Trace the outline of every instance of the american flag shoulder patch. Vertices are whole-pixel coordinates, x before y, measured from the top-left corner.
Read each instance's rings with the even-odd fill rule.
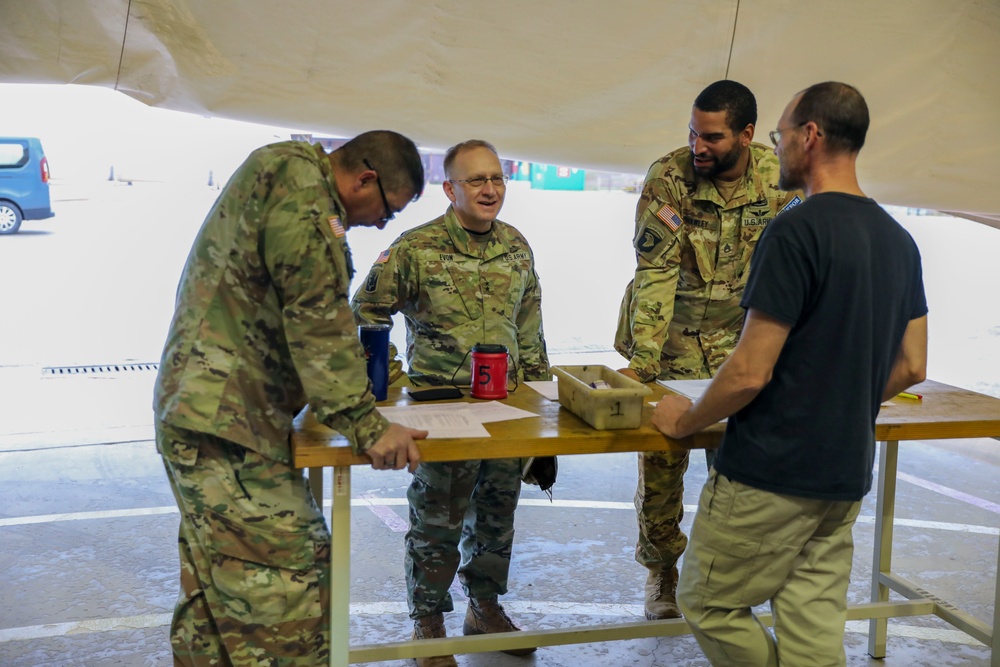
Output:
[[[793,199],[788,202],[779,212],[783,212],[791,209],[802,203],[803,201],[799,195],[796,195]]]
[[[338,216],[331,216],[328,220],[329,225],[334,235],[339,238],[345,236],[345,230],[343,226],[340,221]]]
[[[391,248],[384,250],[376,259],[374,263],[384,263],[388,261],[391,255]]]
[[[655,216],[666,224],[671,230],[676,232],[682,223],[680,216],[668,205],[664,204],[656,213]]]

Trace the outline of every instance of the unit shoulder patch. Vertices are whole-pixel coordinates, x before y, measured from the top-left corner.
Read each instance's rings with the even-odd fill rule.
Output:
[[[802,203],[802,198],[797,194],[793,199],[788,202],[779,212],[783,212],[792,209]]]
[[[664,236],[657,230],[648,226],[643,229],[636,242],[636,249],[643,254],[647,254],[653,251],[657,246],[663,242]]]
[[[379,278],[381,271],[374,267],[369,271],[369,273],[365,283],[365,292],[372,293],[377,290]]]

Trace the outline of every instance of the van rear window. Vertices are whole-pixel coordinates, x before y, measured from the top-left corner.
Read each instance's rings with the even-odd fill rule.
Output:
[[[16,168],[23,167],[28,161],[28,154],[27,143],[15,142],[0,142],[0,169],[9,168]]]

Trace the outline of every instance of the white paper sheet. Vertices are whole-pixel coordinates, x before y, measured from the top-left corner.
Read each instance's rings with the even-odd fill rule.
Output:
[[[523,384],[531,388],[550,400],[554,401],[558,401],[558,385],[557,380],[552,380],[550,381],[526,381]]]
[[[526,418],[539,416],[534,413],[495,401],[489,401],[481,403],[469,403],[465,404],[478,419],[482,423],[486,423]]]
[[[702,396],[710,383],[712,379],[696,379],[694,380],[657,380],[658,384],[686,397],[693,401],[695,401]]]
[[[657,383],[678,393],[694,401],[701,397],[711,382],[711,379],[697,379],[695,380],[683,380],[677,381],[661,380],[657,380]],[[881,407],[891,407],[896,405],[890,399],[881,403]],[[657,402],[649,402],[649,404],[655,406]]]
[[[386,419],[416,429],[428,430],[428,438],[443,438],[490,437],[489,433],[466,403],[448,403],[431,406],[402,406],[377,408]]]
[[[474,437],[490,437],[489,433],[482,425],[486,423],[534,417],[536,414],[495,401],[469,403],[463,402],[453,402],[376,408],[389,420],[414,428],[429,430],[428,438]]]

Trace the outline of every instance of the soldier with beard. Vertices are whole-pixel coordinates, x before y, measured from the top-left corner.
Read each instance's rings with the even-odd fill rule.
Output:
[[[636,211],[634,243],[637,264],[634,280],[625,288],[614,347],[630,361],[622,373],[639,381],[698,379],[711,378],[736,345],[745,315],[739,304],[753,250],[765,227],[779,212],[801,203],[801,195],[778,188],[778,160],[767,146],[752,143],[757,115],[755,95],[744,85],[724,79],[707,86],[695,100],[689,125],[688,146],[669,153],[650,166]],[[639,479],[635,500],[639,529],[636,560],[648,569],[644,612],[649,620],[680,617],[676,602],[677,562],[688,542],[679,525],[683,516],[683,477],[688,465],[688,453],[639,452]],[[713,452],[706,452],[711,467]]]
[[[868,106],[856,87],[824,81],[794,95],[770,136],[780,161],[780,185],[804,190],[809,199],[793,211],[778,217],[761,238],[741,302],[747,315],[740,342],[696,404],[680,396],[664,396],[651,417],[654,425],[670,438],[683,438],[727,417],[726,432],[702,492],[678,586],[682,612],[710,663],[718,667],[798,665],[844,667],[844,634],[853,551],[853,528],[865,495],[872,489],[876,422],[881,404],[927,376],[927,308],[919,250],[910,235],[861,189],[856,170],[857,157],[865,142],[870,120]],[[773,632],[762,624],[752,609],[768,601],[774,620]]]

